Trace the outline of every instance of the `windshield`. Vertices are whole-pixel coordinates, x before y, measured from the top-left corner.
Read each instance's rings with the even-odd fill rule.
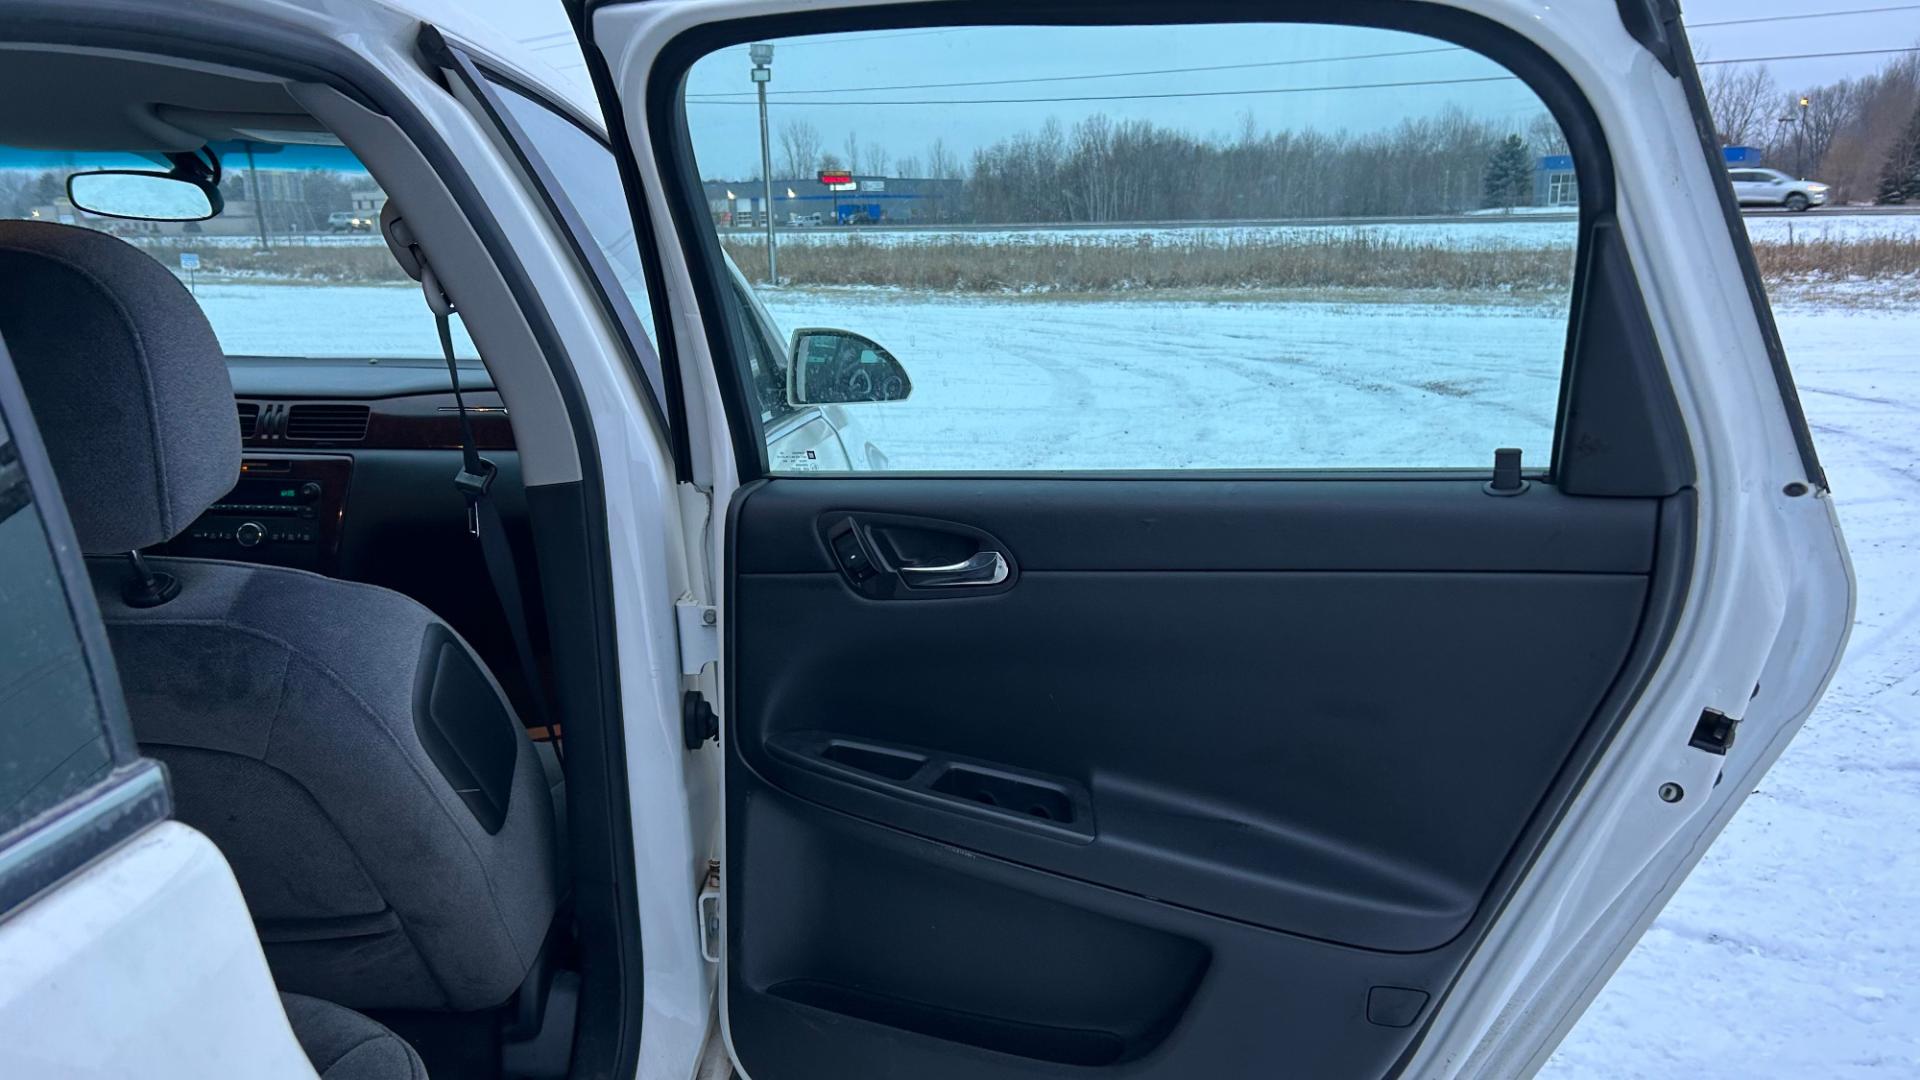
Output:
[[[223,211],[204,221],[151,221],[101,217],[78,209],[67,199],[66,180],[73,173],[104,169],[166,169],[163,156],[123,152],[34,150],[0,147],[0,218],[46,220],[115,234],[153,256],[193,291],[227,355],[273,357],[439,358],[440,349],[432,318],[417,286],[398,266],[381,237],[378,218],[387,196],[353,153],[340,146],[238,141],[210,145],[222,168]],[[479,355],[456,319],[455,351],[469,359]]]

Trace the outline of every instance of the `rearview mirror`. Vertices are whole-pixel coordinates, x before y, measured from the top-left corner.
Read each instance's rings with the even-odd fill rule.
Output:
[[[221,210],[221,202],[216,188],[189,179],[165,173],[133,170],[105,170],[69,175],[66,186],[68,198],[74,207],[92,214],[115,218],[166,221],[196,221],[211,218]]]
[[[909,397],[912,384],[903,366],[890,353],[867,337],[847,331],[834,329],[808,328],[794,331],[788,374],[788,399],[794,405],[896,401]]]

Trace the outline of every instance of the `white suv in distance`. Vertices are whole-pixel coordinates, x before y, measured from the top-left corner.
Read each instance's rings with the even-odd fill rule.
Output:
[[[1825,184],[1793,177],[1776,169],[1748,168],[1731,170],[1729,175],[1736,198],[1741,205],[1775,205],[1797,213],[1826,204],[1829,198],[1829,187]]]

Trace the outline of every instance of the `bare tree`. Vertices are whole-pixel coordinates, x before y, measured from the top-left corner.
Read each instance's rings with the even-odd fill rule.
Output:
[[[866,170],[874,174],[882,176],[886,175],[891,162],[890,154],[882,144],[875,142],[871,142],[866,145],[864,156],[864,162]]]
[[[856,132],[848,131],[843,146],[845,154],[845,167],[850,172],[860,172],[864,167]]]
[[[1525,140],[1533,153],[1538,156],[1564,155],[1569,152],[1569,146],[1564,134],[1558,123],[1549,113],[1542,112],[1534,115],[1525,129]]]
[[[959,179],[964,176],[958,159],[941,138],[936,138],[929,147],[927,154],[926,173],[929,178],[940,179]]]
[[[1772,114],[1780,95],[1769,69],[1763,66],[1743,66],[1725,65],[1713,67],[1705,79],[1705,90],[1711,112],[1723,142],[1729,146],[1750,145],[1767,140],[1771,133],[1770,128],[1776,119]]]
[[[904,178],[917,178],[924,175],[918,158],[912,155],[906,155],[894,162],[895,175]]]
[[[802,178],[812,176],[824,147],[820,131],[809,122],[797,119],[790,119],[781,127],[779,139],[782,157],[782,167],[787,177]]]

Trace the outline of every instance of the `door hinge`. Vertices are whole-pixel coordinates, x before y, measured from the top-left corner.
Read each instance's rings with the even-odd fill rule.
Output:
[[[1714,709],[1705,709],[1700,717],[1689,742],[1691,747],[1722,756],[1726,755],[1734,743],[1739,720],[1728,716]]]
[[[717,964],[720,960],[721,929],[720,912],[720,864],[716,861],[709,861],[704,884],[698,896],[697,907],[702,955],[707,962]]]
[[[698,676],[706,665],[719,660],[719,637],[717,623],[717,609],[691,600],[679,600],[675,605],[682,673],[687,676]]]

